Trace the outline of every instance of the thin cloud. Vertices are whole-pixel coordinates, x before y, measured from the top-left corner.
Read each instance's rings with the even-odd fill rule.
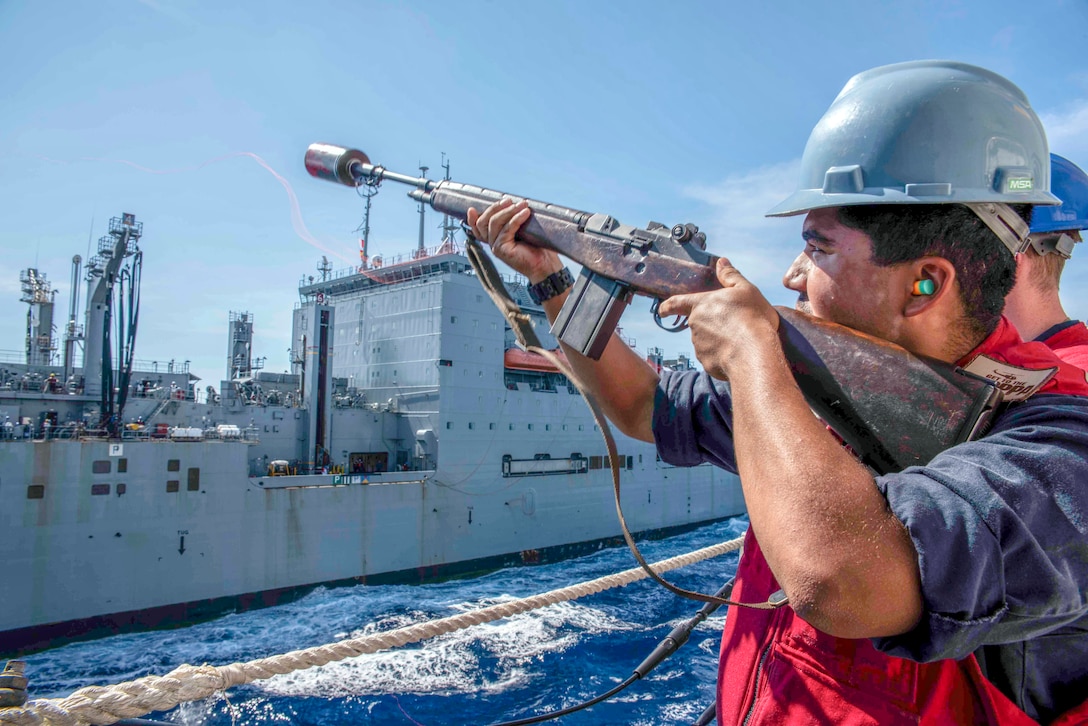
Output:
[[[197,23],[191,18],[172,5],[168,2],[161,2],[158,0],[136,0],[136,2],[158,13],[180,22],[191,27],[196,27]]]
[[[5,265],[0,267],[0,294],[6,299],[15,294],[21,294],[21,286],[18,271]]]
[[[991,44],[1003,50],[1009,50],[1013,43],[1015,31],[1015,26],[1007,26],[1000,30],[992,37]]]
[[[685,195],[709,205],[709,215],[702,216],[712,252],[726,257],[751,281],[773,300],[792,299],[792,294],[784,291],[781,285],[781,278],[789,264],[800,251],[799,223],[795,220],[765,217],[766,212],[795,190],[801,162],[797,159],[729,176],[716,185],[705,187],[692,186],[684,190]]]
[[[1088,163],[1088,99],[1083,98],[1076,100],[1061,110],[1039,114],[1045,128],[1051,150],[1063,156],[1068,156],[1079,164]]]

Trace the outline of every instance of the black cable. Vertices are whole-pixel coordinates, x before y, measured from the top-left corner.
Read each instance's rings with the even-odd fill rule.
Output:
[[[714,700],[693,724],[693,726],[708,726],[715,721],[716,717],[716,700]]]
[[[528,724],[533,724],[557,718],[588,708],[617,694],[639,679],[638,674],[632,674],[623,682],[605,693],[595,697],[588,701],[560,710],[522,719],[500,723],[493,726],[524,726]]]
[[[706,602],[695,615],[675,627],[635,669],[631,676],[605,693],[577,705],[540,715],[512,721],[502,722],[492,726],[525,726],[561,717],[588,708],[612,697],[647,675],[688,640],[692,631],[722,605],[717,602]],[[721,598],[727,598],[732,589],[735,578],[731,578],[719,590],[715,596]]]
[[[142,268],[142,251],[137,251],[133,259],[130,271],[126,274],[129,282],[128,291],[128,314],[126,319],[119,330],[119,343],[122,347],[119,353],[119,375],[117,409],[117,414],[120,418],[126,403],[133,366],[135,341],[139,314],[140,292],[140,280]],[[122,280],[121,297],[125,297],[124,276]]]

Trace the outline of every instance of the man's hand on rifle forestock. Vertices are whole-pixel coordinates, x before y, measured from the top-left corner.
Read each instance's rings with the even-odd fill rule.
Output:
[[[530,284],[538,283],[564,266],[555,252],[516,241],[515,235],[532,214],[525,200],[519,201],[507,197],[493,204],[481,213],[474,208],[467,211],[467,223],[476,237],[489,245],[494,255],[511,267],[528,278]]]
[[[709,292],[679,295],[669,298],[660,305],[659,312],[663,318],[675,315],[687,315],[696,355],[706,371],[717,379],[729,380],[731,368],[735,375],[747,354],[757,345],[771,345],[780,350],[777,333],[779,319],[778,314],[758,289],[738,272],[726,258],[717,260],[716,274],[722,289]]]
[[[599,362],[586,358],[568,346],[563,346],[565,355],[581,382],[595,397],[609,419],[625,434],[646,441],[654,441],[651,426],[654,397],[658,381],[657,372],[617,336],[613,334]],[[557,253],[517,241],[514,236],[530,217],[531,211],[524,201],[516,202],[508,198],[493,204],[481,214],[476,209],[468,209],[466,220],[477,238],[489,244],[495,256],[528,278],[530,284],[536,284],[564,267]],[[544,302],[543,307],[550,321],[554,321],[568,295],[564,292]]]

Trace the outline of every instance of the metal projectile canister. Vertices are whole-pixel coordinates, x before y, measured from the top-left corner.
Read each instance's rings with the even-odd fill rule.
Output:
[[[358,181],[350,169],[355,163],[371,165],[371,161],[366,154],[361,151],[324,143],[316,143],[310,145],[305,155],[305,167],[312,176],[353,187],[357,186]]]

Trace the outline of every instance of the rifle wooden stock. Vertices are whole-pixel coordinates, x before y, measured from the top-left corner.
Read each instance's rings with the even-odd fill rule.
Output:
[[[983,433],[1003,396],[993,383],[945,362],[912,354],[895,344],[780,306],[779,337],[794,377],[813,410],[856,452],[863,462],[879,473],[896,472],[913,465],[924,465],[943,450]]]

